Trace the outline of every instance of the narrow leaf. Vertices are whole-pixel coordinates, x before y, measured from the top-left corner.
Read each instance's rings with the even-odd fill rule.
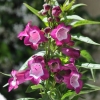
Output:
[[[90,69],[93,80],[95,82],[94,70],[92,69]]]
[[[100,64],[87,63],[83,63],[79,66],[81,67],[89,69],[100,69]]]
[[[72,35],[72,38],[83,42],[95,45],[100,45],[100,44],[95,42],[89,38],[87,37],[85,37],[81,35]]]
[[[69,15],[65,17],[63,17],[62,16],[61,21],[68,19],[77,20],[86,20],[77,15]]]
[[[51,0],[53,4],[54,5],[58,6],[59,4],[57,0]]]
[[[68,91],[68,92],[64,94],[61,98],[61,100],[66,100],[64,99],[72,95],[74,93],[72,91]]]
[[[5,74],[7,73],[0,72],[0,74],[7,76],[11,77],[10,76],[12,75],[8,74]]]
[[[37,100],[34,98],[19,98],[21,99],[16,99],[19,100]]]
[[[42,16],[38,13],[40,11],[37,10],[25,3],[23,3],[27,8],[37,16],[43,21],[46,26],[48,26],[47,20],[44,20],[48,17]]]
[[[81,26],[81,25],[94,24],[100,24],[100,22],[87,20],[79,20],[81,21],[76,21],[70,24],[74,27]]]
[[[42,90],[43,86],[40,84],[36,85],[31,86],[32,89],[40,89],[41,88]]]
[[[67,11],[70,10],[72,6],[75,2],[75,0],[73,0],[68,4],[64,4],[63,7],[63,11]]]
[[[33,54],[21,67],[19,70],[19,71],[23,70],[27,68],[27,64],[30,59],[31,61]],[[40,56],[44,56],[45,55],[45,51],[41,51],[35,54],[34,55]]]
[[[92,56],[89,54],[90,53],[85,50],[81,50],[80,55],[81,53],[81,56],[85,58],[88,62],[93,62],[94,61],[92,57]]]
[[[72,6],[70,10],[74,10],[79,7],[82,6],[86,6],[86,4],[80,3],[81,4],[76,4]]]

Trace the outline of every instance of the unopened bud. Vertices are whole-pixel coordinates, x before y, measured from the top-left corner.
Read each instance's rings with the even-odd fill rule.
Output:
[[[50,5],[46,3],[46,4],[43,5],[44,10],[46,11],[50,10]]]
[[[52,22],[54,20],[50,17],[46,20],[48,20],[48,22]]]
[[[59,6],[54,6],[52,9],[52,15],[56,17],[58,17],[62,11],[61,10]]]
[[[50,27],[46,27],[44,30],[45,33],[49,33],[51,30],[51,28]]]

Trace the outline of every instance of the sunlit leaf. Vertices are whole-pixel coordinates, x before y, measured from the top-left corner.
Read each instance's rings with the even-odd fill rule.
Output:
[[[83,63],[79,66],[81,67],[89,69],[100,69],[100,64],[87,63]]]
[[[71,23],[71,24],[73,27],[77,27],[82,25],[93,24],[100,24],[100,22],[87,20],[79,20],[81,21],[76,21]]]
[[[19,70],[19,71],[23,70],[27,68],[27,64],[30,59],[31,61],[33,54],[21,67]],[[34,55],[40,56],[44,56],[45,55],[45,51],[41,51],[35,54]]]
[[[53,4],[54,5],[58,6],[59,4],[57,0],[51,0]]]
[[[70,10],[74,10],[79,7],[82,6],[86,6],[86,4],[80,3],[81,4],[76,4],[72,6]]]
[[[25,3],[23,3],[27,8],[37,16],[43,21],[46,26],[48,26],[47,20],[44,20],[47,18],[44,16],[42,16],[38,13],[39,11]]]
[[[80,35],[72,35],[72,38],[83,42],[95,45],[100,45],[100,44],[95,42],[88,37],[87,37]]]
[[[86,20],[77,15],[69,15],[65,17],[60,18],[62,19],[60,20],[63,21],[67,19],[78,20]]]
[[[72,5],[74,4],[76,0],[73,0],[69,3],[67,5],[65,1],[65,4],[63,6],[63,11],[67,11],[71,9]]]

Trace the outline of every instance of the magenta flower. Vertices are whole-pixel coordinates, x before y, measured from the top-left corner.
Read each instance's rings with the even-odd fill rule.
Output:
[[[41,43],[46,41],[48,39],[44,36],[44,32],[40,30],[37,26],[32,26],[31,23],[30,21],[26,26],[27,27],[23,30],[25,31],[20,32],[18,36],[19,39],[22,40],[24,36],[24,44],[27,46],[31,46],[31,48],[36,49],[34,50],[38,49],[38,45]]]
[[[59,58],[55,59],[51,59],[48,63],[49,66],[52,72],[56,72],[60,70],[61,66],[61,62]]]
[[[76,49],[72,48],[62,48],[62,53],[63,53],[68,56],[72,58],[77,59],[80,57],[80,51]]]
[[[45,3],[43,6],[44,10],[46,11],[50,10],[50,6],[51,7],[49,4]]]
[[[80,74],[76,72],[72,71],[69,76],[64,76],[64,78],[63,82],[67,85],[67,88],[72,89],[73,89],[77,92],[75,93],[79,93],[81,91],[83,84],[82,80],[79,78],[81,78],[81,74]]]
[[[31,83],[38,84],[43,80],[45,80],[49,78],[49,73],[47,69],[46,70],[45,65],[44,58],[41,56],[33,56],[33,58],[32,59],[28,61],[28,69],[26,74],[25,75],[26,80],[30,80],[33,82]]]
[[[59,6],[54,6],[52,9],[52,15],[56,17],[58,17],[62,11],[61,10]]]
[[[24,78],[25,72],[26,71],[19,72],[15,70],[12,70],[11,75],[13,76],[8,80],[9,86],[8,90],[9,92],[13,89],[19,88],[18,87],[18,85],[23,84],[21,83],[25,82],[25,76]]]
[[[70,36],[69,32],[71,28],[71,26],[66,26],[62,23],[63,24],[59,24],[56,28],[52,30],[50,34],[52,38],[56,41],[56,45],[63,45],[65,43],[66,44],[67,43],[68,44],[71,40],[71,34]]]

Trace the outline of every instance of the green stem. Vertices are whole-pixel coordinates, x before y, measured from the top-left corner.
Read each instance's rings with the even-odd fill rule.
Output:
[[[7,74],[0,72],[0,74],[11,77],[11,75],[9,74]]]

